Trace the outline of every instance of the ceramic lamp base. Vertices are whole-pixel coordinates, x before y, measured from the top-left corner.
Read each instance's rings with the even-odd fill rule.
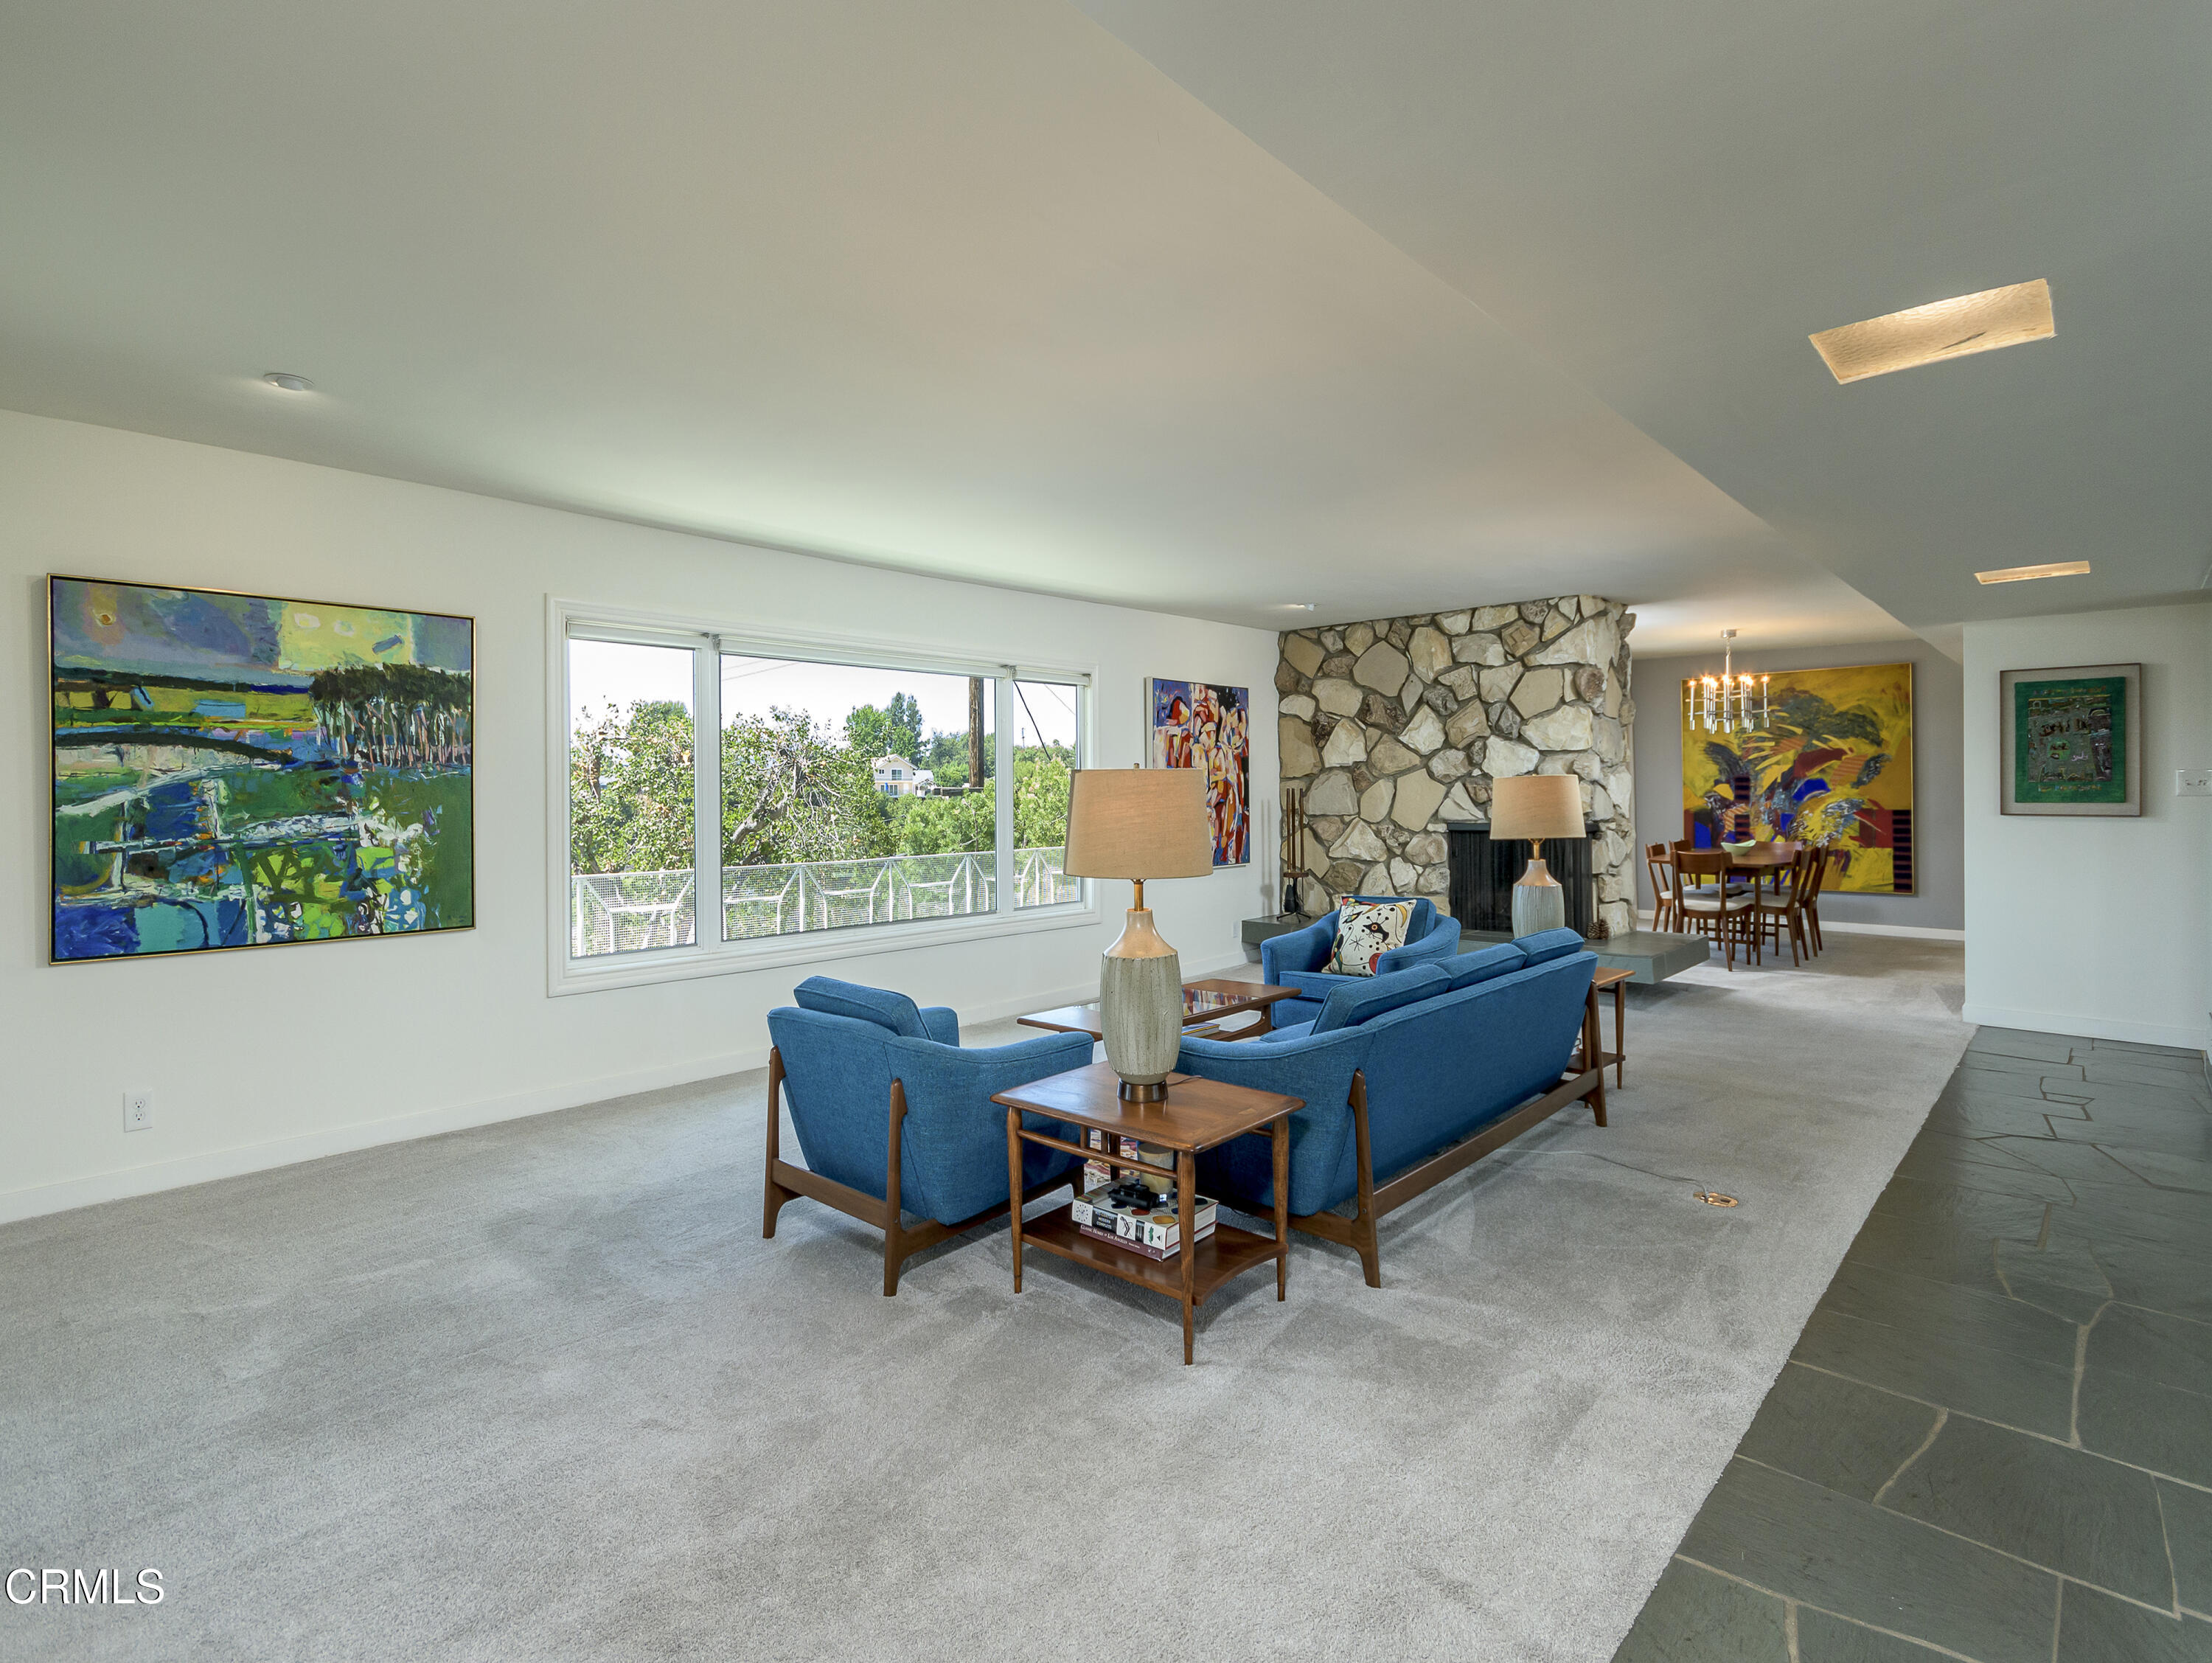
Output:
[[[1123,936],[1101,957],[1101,1025],[1108,1063],[1122,1079],[1121,1095],[1128,1101],[1157,1101],[1166,1096],[1164,1082],[1179,1054],[1183,1010],[1179,957],[1152,929],[1150,911],[1132,911]]]
[[[1532,857],[1526,871],[1512,889],[1511,911],[1513,934],[1516,939],[1565,926],[1565,890],[1549,874],[1544,860]]]

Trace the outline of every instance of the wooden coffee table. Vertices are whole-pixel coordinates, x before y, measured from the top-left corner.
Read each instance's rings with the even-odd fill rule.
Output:
[[[1160,1262],[1082,1234],[1067,1205],[1025,1221],[1018,1205],[1011,1214],[1014,1290],[1021,1293],[1024,1246],[1038,1248],[1176,1299],[1182,1307],[1185,1364],[1194,1361],[1194,1310],[1215,1290],[1241,1272],[1273,1261],[1279,1301],[1286,1298],[1289,1234],[1287,1201],[1290,1114],[1304,1106],[1301,1099],[1182,1075],[1170,1075],[1166,1099],[1150,1103],[1127,1103],[1118,1096],[1119,1076],[1102,1062],[994,1094],[992,1100],[1007,1109],[1008,1161],[1016,1195],[1020,1194],[1024,1142],[1104,1162],[1116,1171],[1158,1172],[1158,1168],[1118,1154],[1124,1137],[1176,1153],[1180,1249],[1172,1259]],[[1272,1136],[1274,1203],[1273,1239],[1218,1221],[1205,1240],[1193,1243],[1196,1154],[1244,1135]],[[1106,1149],[1097,1151],[1022,1124],[1024,1112],[1103,1132]]]
[[[1242,1039],[1272,1031],[1271,1006],[1284,1000],[1300,997],[1300,990],[1222,978],[1212,978],[1183,984],[1183,1026],[1188,1029],[1249,1010],[1259,1010],[1261,1020],[1218,1037],[1227,1039]],[[1103,1029],[1099,1004],[1091,1002],[1051,1009],[1019,1016],[1018,1023],[1057,1032],[1085,1033],[1103,1041]]]

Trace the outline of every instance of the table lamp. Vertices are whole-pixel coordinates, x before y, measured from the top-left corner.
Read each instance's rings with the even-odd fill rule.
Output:
[[[1158,934],[1143,897],[1146,879],[1203,876],[1213,872],[1212,838],[1205,801],[1205,778],[1199,769],[1078,770],[1072,773],[1064,872],[1070,876],[1133,880],[1136,892],[1121,935],[1101,957],[1101,1026],[1109,1063],[1121,1077],[1120,1097],[1129,1101],[1158,1101],[1166,1097],[1165,1080],[1179,1052],[1183,1006],[1178,954]]]
[[[1565,892],[1550,874],[1540,851],[1542,840],[1585,837],[1579,783],[1573,774],[1523,775],[1494,780],[1489,829],[1492,839],[1528,840],[1531,847],[1528,866],[1512,891],[1511,915],[1515,938],[1565,926]]]

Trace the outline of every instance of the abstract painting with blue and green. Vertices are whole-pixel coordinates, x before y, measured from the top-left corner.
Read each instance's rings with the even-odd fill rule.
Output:
[[[467,928],[473,924],[473,622],[467,618],[70,577],[50,578],[54,803],[52,959],[66,962]]]

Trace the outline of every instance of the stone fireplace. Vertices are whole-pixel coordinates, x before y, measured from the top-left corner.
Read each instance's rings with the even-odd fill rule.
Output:
[[[1303,791],[1307,832],[1288,862],[1306,870],[1298,890],[1303,911],[1317,916],[1348,892],[1420,894],[1449,907],[1451,863],[1446,829],[1450,822],[1486,822],[1492,779],[1531,772],[1573,773],[1580,781],[1585,815],[1597,830],[1588,853],[1595,892],[1595,930],[1617,934],[1635,929],[1630,630],[1634,619],[1620,603],[1584,594],[1284,632],[1277,676],[1282,783]]]

